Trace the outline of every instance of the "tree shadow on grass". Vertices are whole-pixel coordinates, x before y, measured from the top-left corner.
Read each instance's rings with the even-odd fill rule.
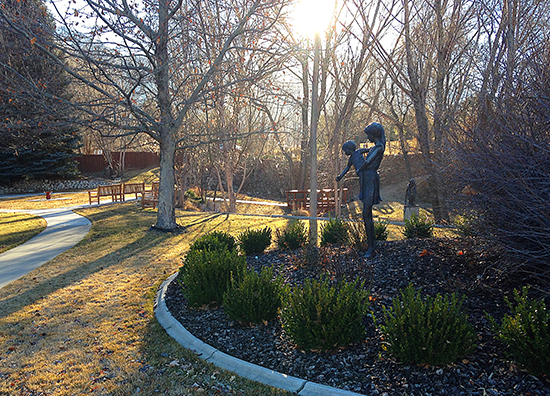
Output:
[[[66,262],[62,262],[57,258],[21,278],[2,290],[6,296],[0,296],[0,318],[6,317],[26,306],[30,305],[52,293],[84,279],[93,274],[108,268],[149,249],[165,240],[168,236],[158,234],[148,233],[141,238],[121,248],[90,262],[79,264],[73,264],[72,268],[62,273],[57,273],[50,277],[48,276],[52,267],[67,266]],[[94,242],[94,237],[88,239],[87,243]]]
[[[173,395],[186,394],[198,395],[203,394],[215,395],[228,393],[235,394],[261,396],[291,395],[291,393],[239,377],[232,372],[217,367],[200,359],[194,352],[185,348],[170,336],[154,317],[153,306],[157,288],[160,282],[148,292],[148,303],[147,313],[151,318],[144,333],[140,349],[141,363],[139,370],[139,379],[134,383],[130,381],[122,386],[113,393],[114,396],[132,394],[138,389],[145,394],[153,394],[158,389],[166,389],[166,393]]]

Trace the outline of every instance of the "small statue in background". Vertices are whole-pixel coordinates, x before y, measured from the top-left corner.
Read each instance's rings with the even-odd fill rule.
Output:
[[[411,179],[408,184],[407,187],[405,197],[405,206],[416,206],[415,199],[416,201],[416,195],[417,191],[415,179]]]
[[[417,188],[415,180],[411,179],[408,184],[406,189],[404,207],[403,211],[404,221],[409,220],[413,216],[419,216],[419,210],[418,206],[415,201],[416,201]]]

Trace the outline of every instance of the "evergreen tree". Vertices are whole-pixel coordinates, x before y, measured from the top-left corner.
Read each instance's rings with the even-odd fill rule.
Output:
[[[68,107],[69,91],[69,80],[61,65],[55,63],[34,46],[40,42],[43,46],[51,38],[55,25],[41,0],[4,0],[4,6],[12,18],[28,23],[33,36],[21,34],[8,28],[9,21],[0,18],[0,183],[23,178],[69,177],[78,173],[75,157],[80,145],[80,140],[73,116]]]

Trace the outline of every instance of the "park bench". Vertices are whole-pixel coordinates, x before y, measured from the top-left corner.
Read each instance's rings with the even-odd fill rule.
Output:
[[[111,197],[112,202],[116,202],[123,200],[122,195],[122,184],[114,184],[112,185],[102,185],[98,186],[96,190],[88,190],[89,200],[89,204],[91,205],[93,200],[97,199],[97,203],[100,204],[100,197]]]
[[[141,204],[143,209],[147,206],[152,206],[154,210],[155,209],[158,203],[158,196],[159,182],[153,182],[152,185],[151,190],[144,190],[142,194]]]
[[[122,198],[123,202],[125,199],[125,195],[128,194],[134,194],[137,201],[138,197],[138,194],[143,195],[143,194],[145,190],[145,184],[144,182],[142,183],[125,183],[123,184],[122,193]]]
[[[310,190],[287,190],[286,193],[288,207],[292,210],[303,209],[308,210],[310,206]],[[327,212],[336,208],[336,197],[334,189],[322,189],[317,191],[317,210],[318,214]],[[347,188],[342,188],[342,204],[347,203]],[[337,190],[338,194],[341,190]]]

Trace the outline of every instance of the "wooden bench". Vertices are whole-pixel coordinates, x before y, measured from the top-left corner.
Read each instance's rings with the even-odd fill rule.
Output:
[[[116,202],[123,200],[122,195],[122,184],[115,184],[113,185],[102,185],[98,186],[96,190],[88,190],[89,200],[89,204],[91,205],[93,200],[97,199],[97,203],[100,204],[100,197],[111,197],[112,202]]]
[[[310,190],[286,190],[287,200],[287,205],[291,210],[302,209],[308,210],[310,206]],[[317,208],[318,214],[326,212],[335,209],[336,205],[336,197],[334,189],[322,189],[317,191]],[[342,188],[342,199],[341,203],[344,204],[347,202],[347,188]],[[340,190],[337,191],[339,194]]]
[[[145,190],[145,184],[144,182],[142,183],[125,183],[123,184],[122,193],[122,200],[125,201],[125,195],[128,194],[134,194],[137,201],[138,197],[138,194],[144,195],[143,194]]]
[[[158,196],[159,182],[153,182],[152,185],[151,190],[145,190],[143,191],[141,200],[142,210],[146,206],[152,206],[153,209],[155,209],[158,203]]]

